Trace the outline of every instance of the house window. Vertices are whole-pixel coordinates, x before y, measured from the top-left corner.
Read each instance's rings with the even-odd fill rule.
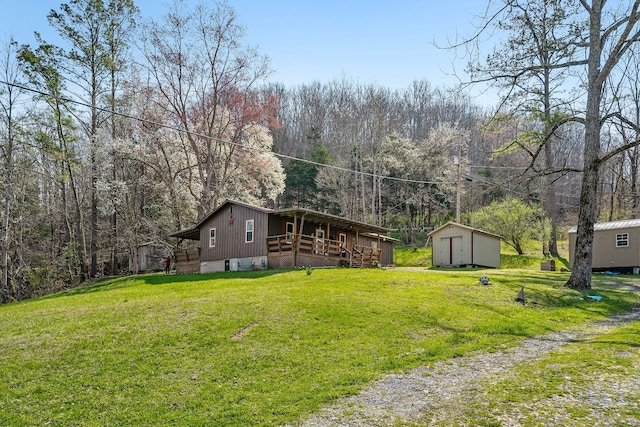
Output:
[[[215,247],[216,243],[216,228],[211,228],[209,232],[209,246],[210,248]]]
[[[245,243],[249,243],[253,242],[254,238],[254,221],[255,220],[251,219],[246,221],[246,234]]]
[[[616,247],[628,247],[629,245],[629,237],[628,233],[622,233],[616,235]]]

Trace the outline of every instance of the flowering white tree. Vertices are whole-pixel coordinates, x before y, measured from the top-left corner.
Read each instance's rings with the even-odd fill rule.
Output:
[[[228,176],[230,185],[225,186],[220,194],[220,198],[241,200],[247,203],[263,205],[273,201],[285,190],[285,175],[280,159],[272,152],[273,138],[263,125],[252,124],[245,127],[242,144],[234,148],[227,148],[234,153],[230,157],[229,172]]]
[[[187,163],[183,173],[188,176],[186,183],[197,204],[200,218],[205,215],[226,197],[234,194],[246,200],[250,196],[257,200],[269,199],[278,185],[270,184],[278,170],[274,161],[266,162],[264,155],[246,149],[256,144],[270,147],[271,142],[256,136],[255,126],[278,126],[275,117],[275,98],[264,95],[256,89],[256,84],[266,78],[270,72],[267,58],[259,54],[255,48],[242,43],[244,28],[237,24],[234,10],[222,1],[210,5],[203,3],[191,8],[186,0],[176,0],[163,22],[151,22],[146,27],[143,42],[144,66],[152,80],[150,99],[165,123],[175,128],[181,159]],[[165,145],[170,142],[158,139],[157,143]],[[259,188],[262,182],[267,183],[265,188]]]

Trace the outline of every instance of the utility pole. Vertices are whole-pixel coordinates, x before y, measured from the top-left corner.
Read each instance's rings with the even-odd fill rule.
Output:
[[[460,224],[460,215],[461,193],[461,176],[460,172],[461,168],[460,161],[461,163],[460,155],[461,157],[461,147],[458,139],[457,148],[457,154],[454,158],[454,164],[457,168],[457,180],[456,203],[456,222]]]

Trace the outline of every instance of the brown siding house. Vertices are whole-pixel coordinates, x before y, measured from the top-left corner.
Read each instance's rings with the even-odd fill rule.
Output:
[[[384,235],[389,229],[306,209],[293,209],[271,210],[235,201],[226,201],[212,212],[193,228],[172,234],[175,238],[199,241],[197,250],[175,251],[176,273],[192,273],[197,271],[204,273],[208,272],[265,269],[279,269],[308,266],[357,266],[366,267],[392,264],[393,239]]]

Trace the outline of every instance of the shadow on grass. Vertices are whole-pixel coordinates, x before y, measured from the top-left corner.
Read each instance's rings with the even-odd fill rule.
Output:
[[[293,270],[263,270],[259,271],[237,272],[202,273],[196,274],[173,275],[157,274],[141,276],[137,276],[146,284],[155,285],[160,285],[169,283],[190,282],[207,281],[221,279],[257,279],[285,273]]]
[[[116,278],[103,278],[96,282],[82,285],[53,294],[45,296],[39,299],[49,299],[77,295],[82,295],[101,291],[105,291],[124,288],[130,286],[137,286],[141,284],[158,285],[185,282],[190,282],[207,281],[221,279],[257,279],[274,275],[286,273],[294,270],[265,270],[261,271],[241,272],[227,272],[203,274],[177,275],[172,274],[168,275],[157,273],[125,276]]]
[[[79,295],[97,292],[103,290],[118,289],[127,286],[125,282],[136,276],[124,276],[126,277],[110,278],[102,278],[94,282],[82,284],[76,287],[68,289],[49,295],[44,296],[38,299],[50,299],[74,295]]]
[[[562,266],[557,266],[557,268],[561,268],[563,266],[568,270],[570,270],[569,262],[566,258],[558,256],[557,258],[556,256],[556,260],[562,264]]]

